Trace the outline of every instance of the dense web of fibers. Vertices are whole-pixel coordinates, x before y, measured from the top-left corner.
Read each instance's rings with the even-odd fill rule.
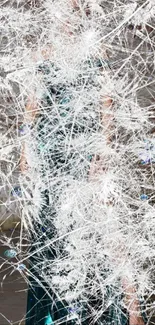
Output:
[[[0,20],[1,48],[0,55],[1,136],[0,141],[1,179],[1,226],[6,218],[10,218],[18,213],[21,218],[21,233],[16,247],[12,246],[12,239],[1,235],[1,242],[16,251],[16,262],[3,258],[7,276],[18,268],[28,283],[30,270],[23,265],[34,253],[36,257],[36,270],[61,300],[65,300],[70,304],[79,299],[88,305],[92,297],[98,301],[97,306],[90,305],[95,322],[110,304],[115,304],[117,297],[122,297],[123,289],[119,279],[128,278],[134,284],[148,314],[148,323],[153,311],[153,305],[150,301],[154,291],[154,251],[155,247],[154,186],[155,145],[154,130],[154,21],[155,5],[153,0],[146,1],[59,0],[29,1],[1,1]],[[25,115],[26,100],[34,94],[39,115],[20,131]],[[24,142],[28,168],[22,175],[19,169],[19,154]],[[112,105],[107,108],[104,104],[104,100],[108,95],[112,100]],[[27,252],[23,252],[23,240],[27,240]],[[54,250],[57,254],[54,259],[48,256],[52,255]],[[35,250],[31,253],[32,237]],[[112,293],[107,295],[107,287],[112,289]],[[121,298],[120,304],[125,307],[125,301]],[[82,323],[77,318],[77,325]]]

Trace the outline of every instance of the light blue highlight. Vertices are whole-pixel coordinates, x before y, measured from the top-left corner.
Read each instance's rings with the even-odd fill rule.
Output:
[[[140,197],[141,200],[143,201],[148,200],[148,196],[146,194],[142,194]]]
[[[46,315],[45,325],[54,325],[53,321],[50,314],[49,313],[47,317]]]

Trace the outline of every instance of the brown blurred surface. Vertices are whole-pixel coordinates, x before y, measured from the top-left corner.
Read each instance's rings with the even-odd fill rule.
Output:
[[[1,267],[0,272],[0,325],[7,325],[12,324],[19,325],[24,325],[24,322],[26,310],[27,290],[27,286],[26,281],[22,275],[17,269],[13,272],[14,268],[10,264],[11,261],[16,263],[16,259],[10,259],[10,262],[5,264]],[[8,247],[1,244],[0,249],[0,266],[4,261],[4,257],[5,259],[4,253]],[[17,230],[13,235],[12,242],[16,242],[19,238],[20,230]],[[11,231],[5,231],[5,235],[9,238],[11,234]],[[1,240],[4,234],[0,233]],[[24,271],[23,274],[24,276]]]

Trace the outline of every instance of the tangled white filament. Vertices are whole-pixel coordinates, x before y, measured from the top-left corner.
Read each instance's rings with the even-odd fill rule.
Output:
[[[126,277],[136,284],[138,297],[151,297],[154,291],[154,281],[153,277],[155,241],[154,212],[154,171],[155,155],[154,122],[154,16],[155,5],[153,1],[93,1],[45,0],[43,1],[11,1],[7,5],[4,0],[1,6],[1,67],[0,83],[2,103],[0,151],[1,169],[1,194],[2,224],[8,208],[10,214],[22,213],[22,222],[28,233],[33,232],[36,241],[35,246],[38,251],[38,270],[43,278],[61,298],[70,302],[81,297],[87,302],[89,296],[102,297],[102,304],[98,309],[97,313],[105,311],[107,307],[115,301],[115,296],[110,296],[105,299],[107,286],[116,285],[115,295],[122,295],[123,289],[118,284],[120,279]],[[20,134],[19,126],[23,121],[24,109],[26,98],[35,92],[39,109],[46,120],[36,119],[33,128],[28,128],[24,134]],[[40,251],[40,235],[35,227],[35,222],[44,224],[40,212],[45,208],[44,193],[48,189],[49,196],[49,207],[46,214],[47,228],[44,233],[45,241]],[[20,151],[24,140],[26,147],[26,156],[29,168],[22,177],[18,172],[19,156],[16,150]],[[69,159],[63,162],[66,171],[62,171],[62,164],[55,166],[47,157],[52,150],[54,155],[59,147]],[[61,238],[63,253],[58,249],[56,258],[52,263],[43,252],[47,246],[50,251],[54,241],[59,242]],[[58,85],[62,85],[63,97],[60,103],[49,91],[49,82],[56,90]],[[100,156],[98,170],[92,178],[88,176],[93,156]],[[108,95],[113,101],[110,113],[105,110],[102,99]],[[15,185],[21,187],[22,195],[16,197],[10,194]],[[21,235],[19,241],[21,263],[31,255],[28,250],[26,257],[22,251]],[[50,240],[46,234],[54,226],[57,233]],[[107,120],[106,125],[99,120],[102,109]],[[152,308],[149,300],[146,309],[151,316]],[[100,68],[93,63],[96,59],[100,60]],[[73,1],[81,9],[73,10]],[[51,104],[45,105],[46,96]],[[107,132],[111,140],[107,142]],[[5,238],[6,243],[10,243],[10,239]],[[75,131],[75,124],[80,128]],[[41,73],[37,70],[41,65]]]

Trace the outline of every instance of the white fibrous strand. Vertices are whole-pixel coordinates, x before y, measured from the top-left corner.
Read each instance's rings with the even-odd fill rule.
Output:
[[[91,306],[94,322],[125,292],[120,279],[128,278],[135,285],[138,297],[145,302],[145,310],[150,316],[154,312],[150,301],[155,289],[153,279],[155,251],[154,176],[155,162],[154,115],[154,22],[155,5],[153,1],[119,1],[46,0],[42,1],[2,1],[0,13],[0,32],[1,36],[0,57],[0,94],[1,100],[0,135],[0,190],[1,228],[7,220],[13,220],[18,214],[21,225],[18,241],[13,242],[14,228],[9,238],[3,234],[0,242],[8,248],[8,256],[14,251],[14,260],[3,255],[2,266],[5,267],[7,277],[17,269],[28,284],[30,272],[25,264],[32,254],[31,249],[34,244],[36,259],[36,270],[43,280],[41,284],[46,282],[59,298],[70,303],[81,300],[89,306],[90,296],[99,301],[96,309]],[[20,169],[20,156],[24,143],[27,166],[23,174]],[[27,121],[25,109],[28,99],[34,97],[35,104]],[[111,99],[111,105],[105,105],[105,98]],[[107,287],[116,289],[107,295]],[[55,258],[48,257],[55,250]],[[37,108],[37,113],[33,119],[32,114]],[[123,297],[120,304],[125,305]]]

